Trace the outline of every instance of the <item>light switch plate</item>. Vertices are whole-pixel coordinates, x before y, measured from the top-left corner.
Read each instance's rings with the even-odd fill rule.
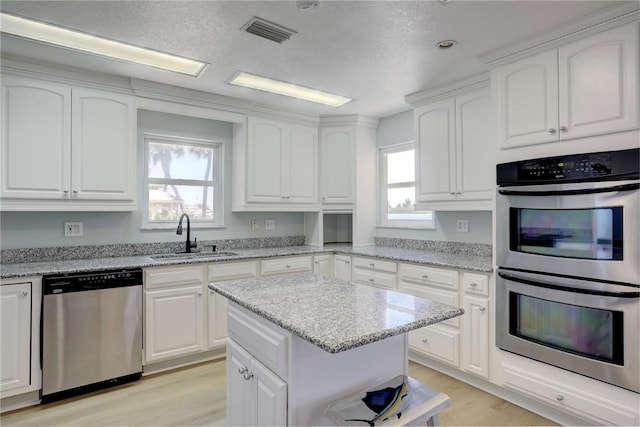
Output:
[[[259,226],[258,220],[256,219],[252,219],[251,222],[251,230],[253,231],[257,231]]]
[[[457,229],[456,227],[457,232],[468,232],[468,220],[457,220]]]

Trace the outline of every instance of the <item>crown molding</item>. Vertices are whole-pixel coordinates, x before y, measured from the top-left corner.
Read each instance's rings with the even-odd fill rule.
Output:
[[[358,125],[373,128],[377,128],[380,119],[373,117],[354,114],[350,115],[322,115],[319,119],[319,127],[344,126],[351,126]]]
[[[405,96],[405,102],[415,108],[439,100],[456,96],[462,93],[479,88],[490,86],[490,73],[486,72],[455,81],[449,83],[410,94]]]
[[[491,67],[499,66],[516,60],[543,52],[609,29],[632,22],[640,20],[640,3],[634,1],[630,3],[611,7],[578,22],[538,36],[523,42],[507,46],[487,52],[477,57],[481,62]]]

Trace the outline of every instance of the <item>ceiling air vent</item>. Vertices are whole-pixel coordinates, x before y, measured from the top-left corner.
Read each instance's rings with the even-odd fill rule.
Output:
[[[298,33],[295,31],[258,17],[253,17],[249,22],[242,27],[242,30],[266,39],[279,43],[281,43],[288,40],[292,35]]]

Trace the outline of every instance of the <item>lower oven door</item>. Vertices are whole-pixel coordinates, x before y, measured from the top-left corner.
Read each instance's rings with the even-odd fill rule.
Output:
[[[565,369],[636,392],[640,392],[640,355],[638,351],[640,310],[640,288],[504,269],[498,269],[496,285],[496,340],[498,348]]]

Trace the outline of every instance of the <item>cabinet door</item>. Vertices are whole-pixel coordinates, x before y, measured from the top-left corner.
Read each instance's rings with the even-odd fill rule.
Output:
[[[354,171],[354,134],[353,129],[346,127],[340,127],[336,128],[320,128],[320,171],[321,203],[353,203]]]
[[[285,195],[284,181],[285,169],[284,155],[285,151],[285,127],[283,123],[257,118],[248,118],[247,173],[247,200],[251,202],[283,202]]]
[[[334,255],[334,271],[335,277],[346,281],[351,282],[351,257],[343,255]]]
[[[228,334],[227,329],[227,312],[228,300],[223,296],[209,289],[208,304],[208,343],[207,348],[214,348],[223,346],[226,343]]]
[[[313,272],[318,274],[322,274],[332,276],[333,274],[333,255],[329,254],[324,254],[322,255],[315,255],[313,259],[314,259]]]
[[[416,146],[416,200],[423,202],[449,200],[455,200],[455,111],[453,98],[420,107],[414,111],[414,118],[415,134],[418,140]]]
[[[494,163],[492,146],[494,148],[493,118],[490,101],[490,94],[488,89],[485,88],[464,94],[456,98],[456,192],[457,200],[489,200],[493,197],[494,177]]]
[[[0,286],[0,314],[1,318],[0,345],[2,352],[0,372],[0,390],[5,396],[7,391],[27,386],[31,384],[31,283],[21,283],[17,284]]]
[[[318,160],[317,129],[312,127],[293,125],[287,125],[288,142],[288,157],[285,163],[287,166],[287,188],[285,196],[286,202],[297,203],[317,203],[317,168]]]
[[[233,426],[249,426],[256,425],[256,411],[253,405],[254,397],[253,388],[249,376],[250,363],[252,356],[234,341],[230,339],[227,344],[226,380],[227,384],[226,425]]]
[[[270,427],[271,426],[287,426],[287,384],[281,379],[255,359],[251,360],[250,376],[253,375],[252,381],[255,381],[255,414],[256,416],[255,423],[250,425]]]
[[[559,83],[560,123],[561,129],[567,128],[559,134],[561,138],[572,138],[637,128],[638,124],[638,22],[624,26],[574,42],[559,49]]]
[[[2,198],[67,199],[70,193],[71,122],[71,88],[63,86],[14,76],[2,76]]]
[[[145,362],[152,362],[199,351],[203,349],[203,316],[204,302],[202,285],[177,287],[163,290],[146,291],[145,296]]]
[[[84,89],[73,88],[72,143],[72,199],[118,200],[133,200],[135,191],[136,149],[135,139],[136,125],[136,114],[132,97]]]
[[[470,296],[465,296],[463,306],[466,315],[462,316],[463,326],[463,340],[462,363],[462,369],[488,379],[489,371],[489,303],[487,298],[482,298]]]
[[[500,144],[502,149],[520,146],[554,141],[558,141],[558,86],[557,51],[553,50],[503,66],[497,70],[498,98],[498,124],[500,132]]]

